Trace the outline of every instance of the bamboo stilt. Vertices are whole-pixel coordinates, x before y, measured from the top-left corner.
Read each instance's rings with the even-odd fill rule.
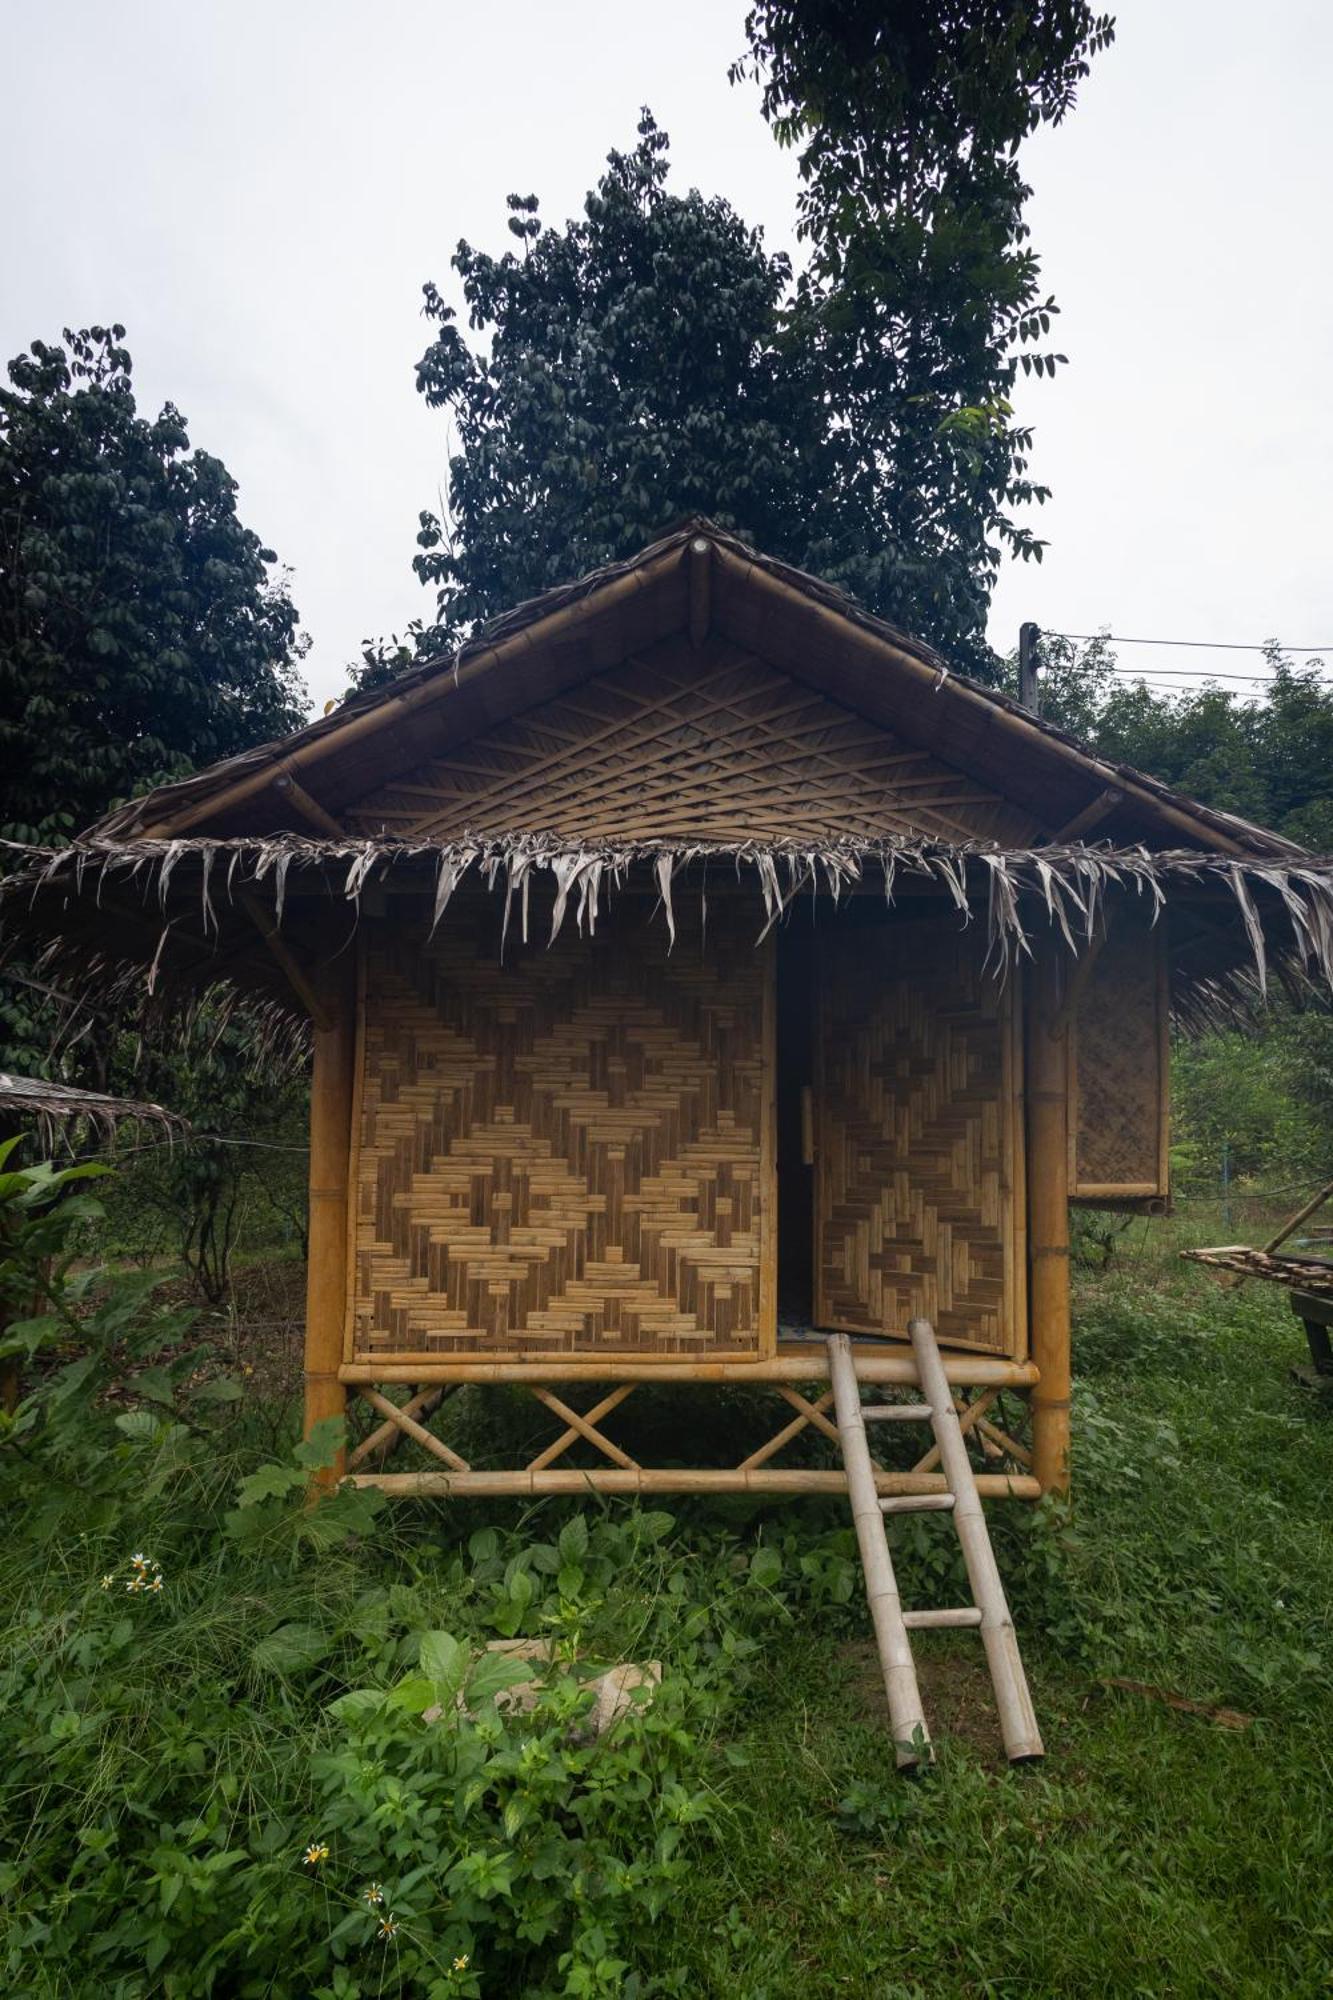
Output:
[[[1011,1761],[1040,1757],[1044,1753],[1004,1589],[994,1557],[976,1480],[930,1324],[921,1318],[909,1323],[923,1393],[933,1410],[933,1424],[949,1486],[956,1499],[952,1516],[964,1557],[996,1697],[1006,1753]]]
[[[1033,973],[1028,982],[1029,1002],[1027,1054],[1027,1154],[1030,1270],[1031,1356],[1040,1374],[1032,1395],[1033,1469],[1044,1492],[1067,1492],[1069,1484],[1069,1412],[1071,1387],[1068,1184],[1067,1018],[1062,1009],[1062,967],[1059,941],[1053,934],[1041,940]]]
[[[313,1028],[314,1054],[311,1085],[307,1313],[304,1355],[304,1435],[324,1418],[345,1415],[346,1390],[338,1374],[342,1363],[346,1293],[349,1166],[355,1047],[355,1004],[351,962],[347,961],[326,981],[321,999],[328,1023]],[[345,1454],[340,1453],[336,1464],[316,1479],[319,1486],[335,1486],[345,1470]]]

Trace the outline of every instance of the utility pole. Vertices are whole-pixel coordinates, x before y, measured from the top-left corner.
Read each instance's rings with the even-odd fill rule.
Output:
[[[1026,621],[1020,626],[1019,641],[1019,703],[1034,714],[1040,712],[1040,691],[1037,671],[1040,630],[1036,622]]]

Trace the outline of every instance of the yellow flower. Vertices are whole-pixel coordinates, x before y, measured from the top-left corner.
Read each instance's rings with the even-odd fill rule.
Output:
[[[382,1904],[384,1899],[381,1885],[373,1882],[362,1891],[363,1899],[370,1905],[374,1906]]]
[[[164,1586],[164,1576],[159,1570],[152,1578],[147,1587],[153,1591],[161,1591]]]
[[[377,1933],[380,1938],[388,1940],[395,1936],[399,1928],[399,1921],[390,1913],[385,1913],[380,1920]]]
[[[468,1968],[470,1961],[469,1955],[466,1954],[453,1958],[452,1964],[454,1972],[460,1972],[464,1971]]]
[[[107,1574],[102,1577],[100,1586],[104,1591],[112,1589],[115,1579],[114,1574]]]
[[[306,1866],[315,1867],[329,1858],[329,1849],[327,1845],[322,1843],[311,1843],[304,1852],[303,1859]]]

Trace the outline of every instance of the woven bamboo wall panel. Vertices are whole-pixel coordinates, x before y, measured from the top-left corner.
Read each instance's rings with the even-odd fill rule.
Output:
[[[1034,819],[979,783],[750,655],[716,643],[696,653],[682,640],[668,642],[496,727],[380,789],[359,803],[350,817],[359,832],[452,838],[466,833],[552,832],[566,839],[690,837],[702,840],[862,837],[899,833],[1023,842],[1033,832]]]
[[[1001,990],[983,970],[984,938],[941,920],[841,935],[826,942],[820,964],[817,1310],[821,1326],[902,1336],[912,1316],[926,1316],[944,1344],[1015,1353],[1020,1316],[1015,1230],[1015,1044],[1012,983]]]
[[[1111,910],[1109,930],[1079,995],[1071,1044],[1071,1191],[1082,1196],[1119,1193],[1136,1196],[1167,1195],[1167,1130],[1169,1106],[1164,922],[1153,927],[1146,912],[1130,904]]]
[[[458,921],[429,953],[396,941],[384,925],[367,947],[357,1169],[352,1353],[357,1357],[562,1354],[758,1355],[761,1348],[761,1255],[768,1211],[760,1174],[765,1132],[765,956],[748,933],[735,951],[710,939],[707,954],[682,939],[669,956],[660,922],[626,938],[616,925],[538,949],[511,948],[501,967],[493,927]]]

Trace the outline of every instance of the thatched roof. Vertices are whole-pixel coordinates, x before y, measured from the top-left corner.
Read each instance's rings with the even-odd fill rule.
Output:
[[[289,1014],[319,1015],[313,980],[349,947],[368,892],[403,891],[395,907],[429,934],[461,886],[490,888],[502,900],[505,931],[593,925],[611,895],[637,885],[657,897],[668,926],[685,895],[705,896],[725,877],[753,888],[757,937],[803,895],[933,898],[984,924],[999,962],[1026,951],[1034,928],[1053,925],[1076,952],[1096,934],[1113,899],[1129,895],[1172,910],[1173,995],[1179,1015],[1200,1019],[1264,987],[1273,972],[1294,992],[1333,985],[1333,864],[1233,816],[1208,810],[1146,775],[1109,762],[1006,697],[954,673],[933,651],[865,613],[838,592],[696,519],[639,553],[494,619],[451,658],[427,662],[388,687],[357,696],[310,727],[122,807],[66,849],[22,856],[32,864],[6,884],[1,905],[11,946],[49,951],[67,982],[124,978],[162,990],[228,980]],[[889,733],[906,751],[985,789],[1023,830],[1019,841],[904,833],[902,804],[868,786],[858,804],[867,835],[774,839],[771,827],[745,832],[746,786],[734,786],[736,838],[704,841],[684,823],[655,837],[571,838],[544,821],[541,783],[524,791],[523,823],[477,833],[396,836],[348,823],[359,803],[435,758],[443,769],[510,717],[548,714],[563,694],[658,649],[693,648],[706,692],[713,645],[754,659]],[[681,755],[709,757],[707,725],[688,733],[705,747]]]
[[[751,548],[707,519],[694,518],[624,562],[609,564],[486,622],[456,653],[428,660],[387,686],[360,693],[305,728],[127,803],[89,830],[95,839],[168,838],[197,833],[345,832],[345,813],[391,775],[675,633],[720,633],[1027,804],[1071,822],[1115,793],[1114,809],[1099,811],[1098,837],[1160,845],[1200,843],[1227,851],[1281,854],[1301,851],[1279,836],[1186,798],[1148,775],[1102,757],[1002,693],[954,671],[935,650],[858,607],[843,591]],[[543,830],[526,824],[510,829],[516,836]]]
[[[169,1136],[189,1134],[188,1121],[154,1103],[129,1099],[19,1075],[0,1073],[0,1132],[35,1125],[47,1146],[51,1143],[55,1130],[80,1121],[108,1138],[120,1123],[130,1122],[157,1127]]]
[[[638,888],[652,894],[672,935],[683,899],[737,888],[751,892],[756,941],[811,894],[834,902],[869,893],[892,904],[925,896],[986,928],[992,959],[1000,968],[1029,950],[1033,933],[1053,927],[1076,954],[1098,935],[1116,898],[1132,897],[1157,919],[1170,903],[1176,910],[1171,942],[1174,1005],[1180,1018],[1200,1023],[1264,995],[1273,975],[1297,998],[1333,987],[1333,869],[1326,862],[1079,844],[1026,850],[893,840],[816,848],[780,844],[676,847],[663,843],[564,847],[541,837],[463,842],[319,839],[283,834],[264,839],[84,840],[48,853],[7,895],[10,934],[48,943],[62,977],[145,980],[150,990],[226,978],[265,995],[277,1009],[313,1011],[312,981],[350,948],[366,896],[393,883],[402,915],[427,941],[461,890],[489,890],[502,904],[498,941],[554,937],[567,922],[588,934],[617,894]]]

